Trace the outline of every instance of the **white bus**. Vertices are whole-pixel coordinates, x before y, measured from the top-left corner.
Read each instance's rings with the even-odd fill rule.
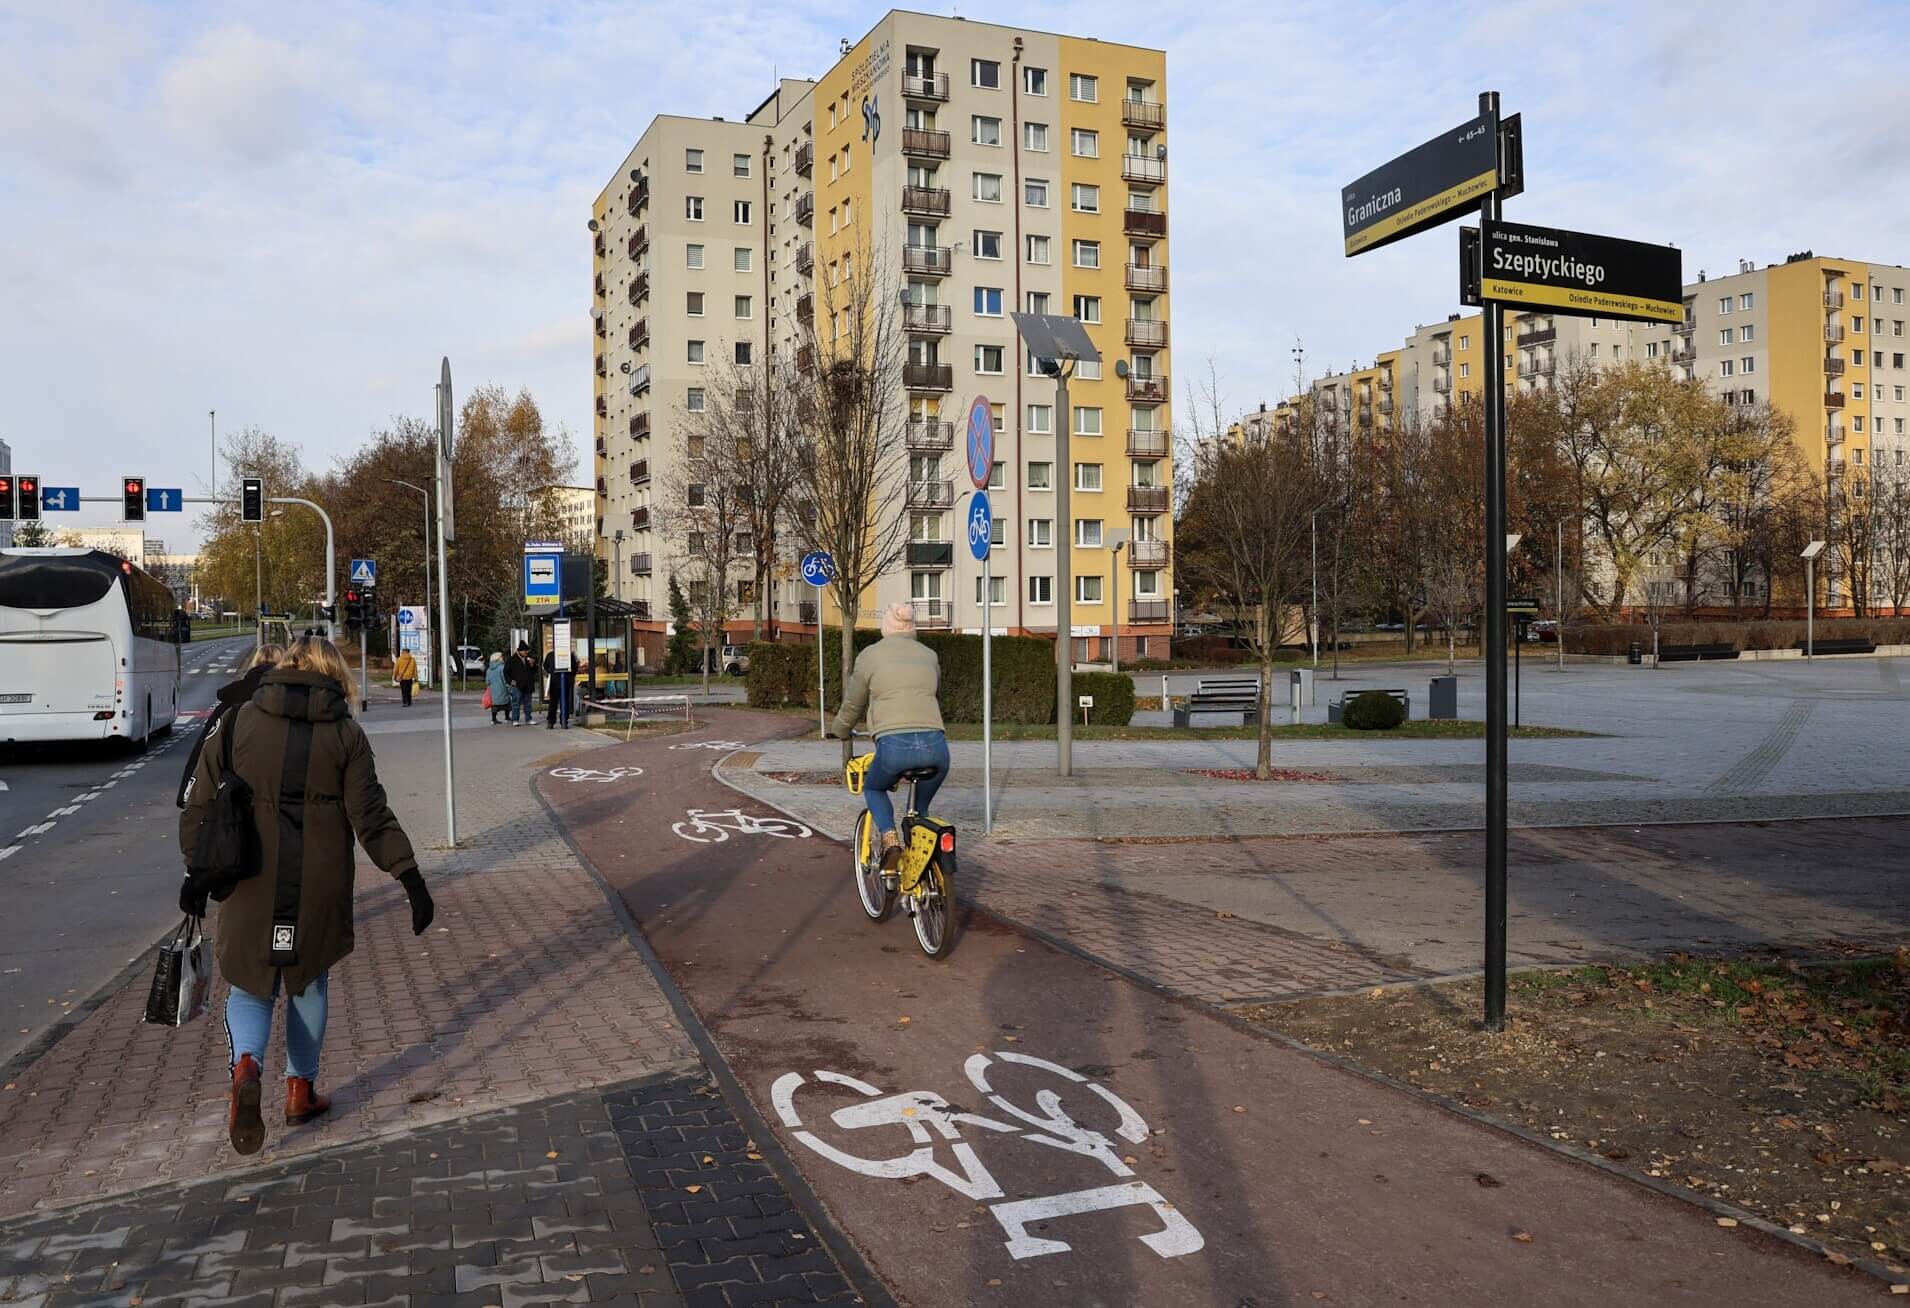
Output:
[[[74,548],[0,549],[0,743],[114,739],[137,743],[171,729],[178,713],[181,661],[173,596],[166,586],[129,562],[103,551]]]

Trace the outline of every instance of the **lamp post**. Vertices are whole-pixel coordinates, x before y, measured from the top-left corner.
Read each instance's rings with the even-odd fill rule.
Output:
[[[1826,543],[1822,540],[1812,540],[1799,556],[1806,562],[1807,582],[1807,631],[1805,655],[1808,661],[1814,657],[1814,561],[1824,550]]]
[[[1311,598],[1309,632],[1312,656],[1312,665],[1317,673],[1318,664],[1318,628],[1319,624],[1318,607],[1317,538],[1317,509],[1310,516],[1311,558]]]
[[[1125,529],[1115,529],[1110,532],[1112,565],[1110,578],[1113,627],[1111,655],[1113,673],[1119,674],[1119,622],[1120,558],[1130,533]]]
[[[264,611],[262,585],[262,539],[264,522],[262,520],[255,530],[255,623],[257,634],[256,643],[264,644],[264,630],[263,625]],[[284,516],[284,509],[274,509],[266,517],[271,518],[279,518]]]
[[[612,538],[613,552],[613,591],[615,598],[621,601],[621,576],[620,551],[621,544],[626,539],[624,530],[619,528],[614,531]]]
[[[424,501],[423,540],[424,580],[423,609],[429,614],[431,593],[431,496],[427,489],[410,482],[398,479],[384,479],[387,483],[414,490],[422,496]],[[448,670],[440,669],[440,674],[448,677]]]

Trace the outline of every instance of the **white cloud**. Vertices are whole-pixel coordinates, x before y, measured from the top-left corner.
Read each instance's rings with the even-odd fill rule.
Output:
[[[160,74],[157,89],[158,108],[167,126],[180,140],[194,147],[223,154],[234,162],[255,166],[274,163],[303,149],[313,134],[322,79],[311,55],[245,27],[229,26],[205,32]]]

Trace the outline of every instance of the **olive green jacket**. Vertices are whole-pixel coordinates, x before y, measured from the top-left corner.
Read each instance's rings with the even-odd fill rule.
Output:
[[[866,716],[870,733],[877,738],[894,733],[944,730],[939,701],[940,671],[938,655],[911,635],[889,635],[859,653],[832,731],[844,739]]]

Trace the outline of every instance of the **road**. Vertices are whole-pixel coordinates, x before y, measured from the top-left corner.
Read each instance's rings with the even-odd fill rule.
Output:
[[[177,919],[176,892],[181,873],[174,802],[180,769],[203,714],[252,648],[250,636],[196,643],[183,648],[181,711],[193,716],[140,752],[113,745],[26,746],[0,751],[0,887],[6,910],[0,914],[0,1065],[30,1045],[144,952]]]
[[[698,733],[598,750],[589,777],[544,775],[538,784],[587,857],[622,897],[745,1092],[838,1222],[902,1301],[917,1306],[1052,1302],[1083,1305],[1440,1302],[1586,1304],[1834,1304],[1874,1298],[1876,1286],[1747,1229],[1724,1230],[1702,1211],[1581,1166],[1280,1045],[976,914],[944,964],[922,958],[903,918],[870,925],[853,901],[844,848],[819,836],[765,834],[756,820],[778,815],[716,781],[708,767],[729,745],[801,730],[786,717],[718,711]],[[729,1233],[719,1188],[709,1237]]]

